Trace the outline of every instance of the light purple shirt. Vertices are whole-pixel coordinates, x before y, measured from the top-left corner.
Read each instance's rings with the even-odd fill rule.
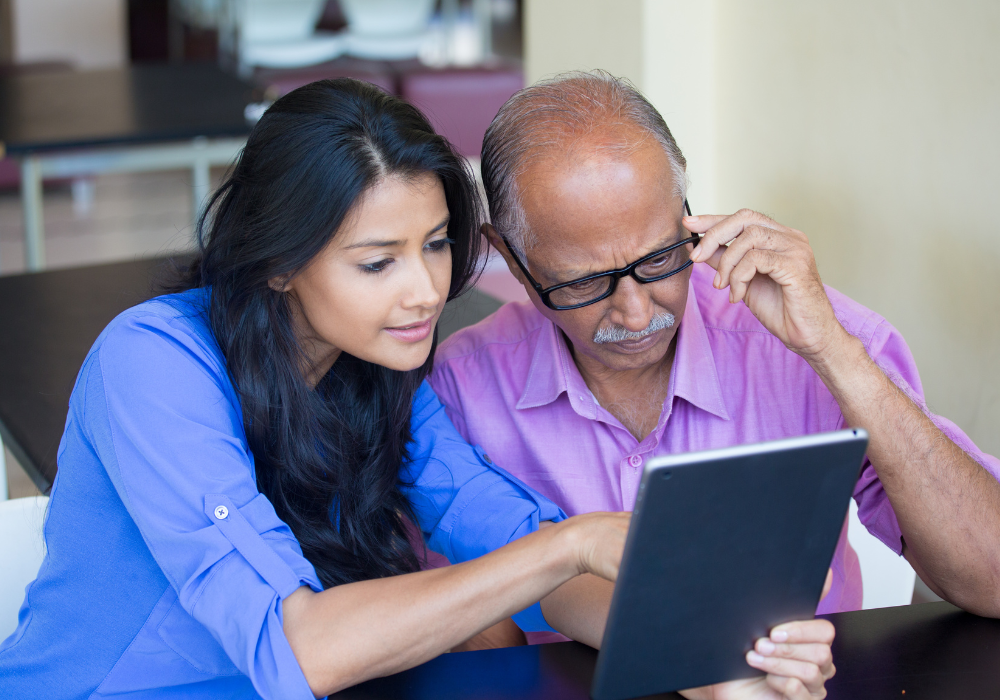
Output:
[[[632,510],[645,460],[653,456],[709,449],[835,430],[846,427],[840,408],[817,374],[761,325],[744,304],[728,304],[728,292],[712,288],[713,269],[697,264],[691,276],[686,309],[679,325],[675,357],[666,399],[656,428],[640,442],[594,399],[574,362],[562,334],[528,302],[509,303],[481,323],[453,334],[439,349],[431,382],[458,430],[470,443],[479,445],[505,468],[573,515],[586,512]],[[918,404],[947,435],[997,478],[1000,474],[1000,461],[981,452],[954,423],[928,413],[917,368],[904,339],[886,320],[832,289],[826,288],[836,314],[846,329],[860,340],[883,371]],[[867,461],[854,493],[861,522],[894,552],[902,553],[901,532],[891,504],[871,464]],[[846,521],[832,562],[833,586],[817,610],[821,613],[860,609],[863,597],[859,561],[848,543]]]

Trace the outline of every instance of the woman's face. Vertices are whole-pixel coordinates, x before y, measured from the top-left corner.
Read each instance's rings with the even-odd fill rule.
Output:
[[[314,386],[342,352],[398,371],[419,368],[426,360],[432,347],[433,331],[446,301],[451,281],[451,249],[447,231],[449,215],[443,187],[435,175],[425,174],[407,180],[390,176],[363,195],[328,245],[301,271],[285,283],[272,279],[272,286],[290,294],[297,336],[313,366],[307,370],[307,380]]]

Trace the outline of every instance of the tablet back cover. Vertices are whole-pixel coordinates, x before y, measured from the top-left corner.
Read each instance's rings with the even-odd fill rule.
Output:
[[[766,444],[657,460],[645,470],[591,690],[594,700],[619,700],[761,675],[745,663],[745,653],[775,625],[794,620],[812,619],[848,508],[867,444],[866,431],[857,430],[772,442],[770,450]],[[656,467],[657,462],[675,462],[690,459],[688,463]],[[747,450],[755,453],[734,456],[733,452]]]

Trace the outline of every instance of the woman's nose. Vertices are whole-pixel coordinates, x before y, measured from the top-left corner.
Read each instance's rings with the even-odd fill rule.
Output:
[[[414,271],[410,283],[411,287],[408,294],[404,295],[403,305],[408,308],[432,308],[437,307],[441,300],[441,295],[438,291],[432,272],[425,262],[421,261],[414,266]]]

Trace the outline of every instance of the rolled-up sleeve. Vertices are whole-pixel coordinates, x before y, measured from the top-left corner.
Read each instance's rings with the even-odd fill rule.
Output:
[[[412,505],[421,531],[429,547],[456,563],[469,560],[494,550],[538,529],[540,521],[563,521],[567,516],[558,506],[501,468],[480,448],[471,446],[459,435],[430,385],[424,381],[415,398],[411,421],[412,441],[409,447],[409,461],[402,472],[406,493]],[[515,616],[515,621],[526,631],[550,631],[537,604]]]
[[[311,564],[304,558],[296,538],[256,487],[253,460],[245,441],[239,404],[219,355],[200,337],[175,320],[150,315],[118,319],[102,338],[87,370],[85,408],[90,440],[149,549],[187,613],[211,634],[237,669],[248,677],[262,698],[296,698],[311,700],[313,696],[282,629],[281,601],[302,585],[323,589]]]
[[[1000,480],[1000,460],[981,451],[965,433],[950,420],[931,413],[927,405],[916,363],[902,335],[888,322],[881,320],[875,328],[866,344],[869,354],[890,380],[904,392],[930,419],[945,435],[968,454],[995,479]],[[898,554],[902,554],[902,535],[898,522],[888,497],[871,462],[866,458],[854,495],[857,502],[859,519],[873,535]]]

